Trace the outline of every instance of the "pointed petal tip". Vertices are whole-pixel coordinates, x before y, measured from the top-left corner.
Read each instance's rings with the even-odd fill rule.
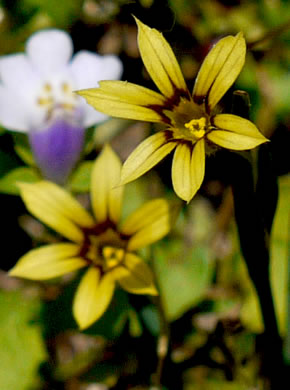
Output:
[[[194,146],[193,151],[187,144],[181,144],[177,147],[173,158],[172,169],[172,182],[174,190],[178,197],[188,203],[190,202],[200,188],[204,179],[205,165],[205,159],[204,140],[200,139]]]
[[[80,318],[75,318],[75,320],[80,331],[83,331],[89,328],[94,322],[90,323],[88,323],[84,321]]]
[[[117,154],[108,141],[104,145],[101,153],[106,159],[108,163],[113,159],[116,160],[121,164],[119,156]]]
[[[239,41],[241,46],[245,53],[244,55],[244,59],[245,61],[246,54],[246,50],[247,46],[245,37],[244,36],[243,32],[239,31],[241,32],[238,32],[235,36],[236,41]]]
[[[208,96],[208,104],[210,109],[212,110],[224,95],[228,89],[232,86],[240,73],[244,65],[246,54],[246,42],[242,32],[240,32],[234,36],[232,34],[221,39],[214,45],[205,58],[198,73],[195,84],[193,94],[196,101],[201,97],[205,97]]]
[[[124,266],[119,267],[112,271],[116,280],[124,290],[130,293],[140,295],[159,295],[156,286],[155,288],[154,276],[151,269],[148,264],[143,261],[139,256],[128,252],[125,256],[124,262]]]
[[[152,28],[148,26],[144,23],[138,18],[134,15],[132,15],[137,25],[138,29],[142,28],[146,28],[150,29]]]
[[[175,191],[178,197],[188,205],[196,194],[198,190],[197,188],[196,192],[190,194],[190,195],[178,192],[175,188]]]
[[[161,32],[154,28],[148,26],[136,18],[135,19],[138,29],[138,46],[144,65],[152,79],[162,94],[171,99],[175,94],[177,90],[187,91],[187,87],[182,72],[175,55],[171,47]]]
[[[47,280],[57,278],[69,273],[74,272],[86,266],[86,262],[83,258],[76,256],[79,249],[77,245],[66,243],[57,243],[33,249],[21,257],[13,268],[8,273],[9,276],[38,281],[43,280]]]
[[[86,89],[81,89],[83,90],[74,90],[72,91],[75,95],[76,94],[80,96],[83,96],[84,95],[84,91],[86,91]]]
[[[124,174],[122,169],[121,168],[121,173],[120,180],[117,186],[117,187],[122,186],[124,186],[132,181],[136,180],[137,179],[132,179],[128,176]]]
[[[14,277],[18,277],[17,267],[15,266],[10,270],[9,270],[7,274],[9,275],[7,276]]]
[[[17,263],[12,269],[7,272],[8,276],[12,278],[24,279],[31,280],[40,280],[38,279],[34,279],[33,277],[29,277],[23,273],[21,268],[23,267],[19,267],[18,268]]]
[[[97,321],[104,313],[107,309],[111,301],[115,287],[115,281],[107,274],[101,278],[100,271],[96,268],[89,268],[89,269],[82,278],[75,294],[73,305],[73,315],[80,329],[84,329],[87,328]]]
[[[158,296],[159,294],[158,289],[157,291],[156,287],[152,286],[149,291],[149,289],[148,288],[147,294],[150,295],[154,296]]]
[[[80,331],[81,331],[85,330],[91,326],[94,322],[89,322],[83,319],[82,317],[78,316],[74,313],[72,314],[74,314],[74,318]]]
[[[121,165],[121,161],[119,157],[107,142],[103,148],[100,154],[97,158],[94,164],[91,176],[91,201],[95,216],[98,221],[102,221],[109,217],[113,221],[117,223],[121,215],[123,194],[123,186],[119,185]]]
[[[89,93],[89,92],[93,90],[94,91],[98,88],[92,88],[88,89],[74,90],[73,93],[74,93],[85,98],[86,98],[86,97]]]
[[[135,16],[133,14],[133,17],[137,25],[138,29],[138,32],[139,34],[141,30],[146,31],[146,30],[149,31],[155,31],[159,33],[155,28],[152,28],[144,23],[139,19]]]
[[[75,90],[72,92],[74,93],[86,99],[86,101],[88,97],[90,97],[96,93],[97,93],[101,86],[102,81],[100,81],[98,82],[99,86],[94,88],[90,88]]]
[[[137,25],[138,23],[142,24],[142,23],[133,13],[132,16],[134,19]]]
[[[96,110],[111,116],[120,118],[138,120],[158,123],[162,122],[162,118],[159,113],[148,107],[156,105],[162,105],[166,99],[161,94],[144,87],[124,81],[109,80],[99,81],[99,87],[81,90],[77,91],[78,95],[85,99],[88,104]]]
[[[240,117],[236,115],[228,114],[219,114],[214,117],[214,122],[217,128],[218,129],[207,135],[209,140],[224,148],[235,150],[249,150],[254,148],[264,143],[269,141],[259,130],[253,122],[244,118]]]

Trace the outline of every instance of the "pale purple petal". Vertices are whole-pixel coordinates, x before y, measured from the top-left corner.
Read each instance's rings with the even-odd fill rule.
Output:
[[[33,111],[31,101],[28,96],[26,100],[18,94],[12,90],[8,88],[4,87],[0,85],[0,124],[7,129],[10,130],[22,132],[28,132],[30,128],[31,121],[31,117],[30,113]]]
[[[29,137],[30,143],[38,166],[41,171],[44,178],[51,180],[59,184],[64,184],[79,158],[83,148],[84,140],[84,128],[70,123],[63,119],[56,119],[44,129],[30,132]]]
[[[33,87],[39,80],[37,75],[33,69],[27,58],[25,54],[13,54],[0,57],[0,79],[2,83],[6,86],[17,90],[32,89]]]
[[[118,57],[112,55],[102,56],[86,51],[81,51],[74,56],[69,67],[72,75],[74,87],[76,90],[89,88],[98,87],[98,81],[106,79],[119,79],[121,76],[123,68],[121,62]],[[84,98],[80,97],[79,98],[84,111],[84,126],[89,127],[103,121],[108,118],[106,115],[97,111],[87,104]]]
[[[69,66],[73,76],[74,80],[74,85],[76,89],[84,89],[89,88],[98,87],[98,81],[108,79],[118,79],[121,77],[122,69],[122,64],[118,57],[111,55],[104,56],[98,55],[94,53],[86,51],[79,51],[73,58]]]
[[[123,67],[122,63],[119,58],[113,55],[107,55],[103,57],[102,58],[102,66],[101,71],[99,76],[99,80],[109,80],[120,79],[121,76],[123,71]]]
[[[42,75],[46,76],[60,70],[67,65],[72,55],[73,50],[73,46],[71,38],[66,32],[60,30],[53,29],[49,30],[45,30],[37,32],[31,36],[27,42],[26,51],[29,59],[33,65]]]
[[[108,116],[100,112],[95,110],[93,107],[86,103],[85,99],[81,97],[79,98],[83,101],[80,103],[83,110],[83,125],[86,129],[87,128],[102,122],[109,118],[108,117]]]
[[[33,68],[24,54],[17,54],[0,57],[0,78],[1,82],[0,87],[0,123],[9,130],[22,131],[28,131],[32,124],[39,123],[39,116],[41,121],[46,114],[37,105],[37,94],[41,87],[42,81],[38,74]]]
[[[53,110],[53,117],[56,118],[55,110],[59,110],[62,105],[76,104],[75,108],[81,115],[81,127],[88,127],[105,120],[107,116],[95,110],[85,102],[83,98],[65,93],[66,85],[75,90],[98,86],[98,81],[104,79],[119,79],[122,71],[122,63],[117,57],[112,55],[102,56],[85,51],[78,52],[70,62],[73,49],[72,40],[66,32],[54,29],[40,31],[32,35],[27,42],[26,49],[27,54],[17,54],[0,57],[0,92],[0,123],[7,129],[26,132],[33,131],[32,139],[41,145],[41,139],[47,137],[41,148],[44,148],[45,142],[50,143],[53,132],[45,123],[49,110]],[[49,98],[53,98],[53,108],[48,104],[39,102]],[[43,129],[41,136],[32,129]],[[60,140],[65,134],[68,138],[69,131],[59,135]],[[58,122],[54,122],[52,128],[60,126]],[[49,87],[51,91],[51,95],[47,92]]]

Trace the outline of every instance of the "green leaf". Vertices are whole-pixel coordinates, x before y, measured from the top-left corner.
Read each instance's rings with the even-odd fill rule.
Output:
[[[286,329],[287,296],[288,274],[287,268],[288,254],[289,215],[290,211],[289,199],[290,181],[290,176],[279,177],[279,197],[277,209],[274,220],[271,239],[270,279],[273,292],[274,301],[280,333],[281,335],[285,335]],[[247,284],[248,293],[243,303],[241,314],[242,321],[251,331],[259,332],[263,331],[263,324],[256,292],[250,280]]]
[[[279,197],[277,209],[274,221],[271,242],[271,253],[270,274],[276,311],[278,319],[278,322],[281,334],[285,334],[286,317],[287,307],[288,270],[288,266],[289,234],[289,225],[290,205],[289,201],[290,181],[290,176],[287,176],[279,178]]]
[[[41,304],[37,298],[26,297],[21,291],[0,291],[0,359],[1,363],[0,370],[0,388],[7,390],[27,390],[34,387],[38,388],[40,380],[37,373],[39,365],[46,359],[46,353],[43,339],[42,339],[40,326],[37,322],[32,322],[39,313]]]
[[[128,320],[129,320],[128,324],[129,332],[130,336],[135,337],[140,337],[142,334],[142,330],[143,332],[142,326],[140,322],[137,314],[135,310],[133,308],[129,310],[128,311]]]
[[[27,8],[28,9],[34,9],[46,15],[50,16],[53,21],[59,26],[65,26],[70,24],[74,19],[78,17],[81,11],[82,1],[80,0],[73,0],[75,1],[67,0],[60,1],[56,0],[24,0],[23,3],[23,9]]]
[[[240,314],[243,325],[253,332],[257,333],[261,333],[264,331],[264,327],[262,315],[257,294],[253,284],[249,279],[247,289],[247,293],[243,301]],[[245,268],[244,272],[247,273],[247,271]],[[250,277],[247,275],[248,278]]]
[[[157,310],[157,308],[153,305],[150,305],[143,307],[140,314],[145,324],[152,335],[157,336],[160,334],[160,323],[159,316]]]
[[[14,147],[15,151],[25,164],[30,166],[34,166],[36,165],[31,149],[26,145],[20,144],[16,144]]]
[[[10,132],[12,137],[14,141],[14,149],[19,158],[28,166],[34,167],[37,165],[36,164],[28,137],[26,133],[15,132],[11,131],[13,132]]]
[[[25,167],[19,167],[10,171],[4,176],[0,179],[0,192],[8,194],[17,195],[19,195],[19,190],[16,183],[20,182],[33,183],[39,181],[41,178],[33,168]]]
[[[210,251],[205,247],[199,246],[188,248],[186,254],[182,242],[172,241],[156,246],[156,253],[154,250],[154,265],[158,282],[161,292],[161,297],[166,315],[169,321],[175,320],[181,316],[189,309],[197,305],[203,299],[212,279],[212,272],[213,270]]]
[[[93,165],[94,161],[85,161],[79,164],[79,165],[73,174],[70,180],[69,185],[70,189],[74,192],[89,192],[90,188],[90,184],[91,172]]]

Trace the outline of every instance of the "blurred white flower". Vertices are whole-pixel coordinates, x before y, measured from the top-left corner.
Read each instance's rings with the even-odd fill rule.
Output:
[[[27,133],[37,163],[44,177],[59,183],[64,183],[78,159],[83,147],[85,129],[106,119],[106,115],[96,111],[86,103],[84,99],[73,93],[74,90],[97,87],[100,80],[121,78],[122,65],[119,59],[113,55],[102,56],[88,51],[81,51],[72,57],[73,51],[73,45],[70,36],[64,31],[52,29],[35,32],[28,40],[26,46],[26,53],[13,54],[0,57],[0,123],[9,130]]]

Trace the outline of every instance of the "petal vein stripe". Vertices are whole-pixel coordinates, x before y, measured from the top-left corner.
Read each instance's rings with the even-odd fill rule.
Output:
[[[165,96],[170,97],[174,95],[176,89],[182,89],[186,91],[187,89],[181,70],[174,54],[170,46],[161,33],[155,29],[152,29],[141,22],[136,18],[135,18],[138,28],[138,44],[142,59],[148,72],[159,89]]]
[[[161,131],[151,136],[145,140],[130,154],[128,158],[125,162],[122,169],[121,174],[121,184],[125,184],[136,179],[148,171],[158,163],[175,148],[177,142],[169,141],[167,140],[168,136],[168,131]]]

